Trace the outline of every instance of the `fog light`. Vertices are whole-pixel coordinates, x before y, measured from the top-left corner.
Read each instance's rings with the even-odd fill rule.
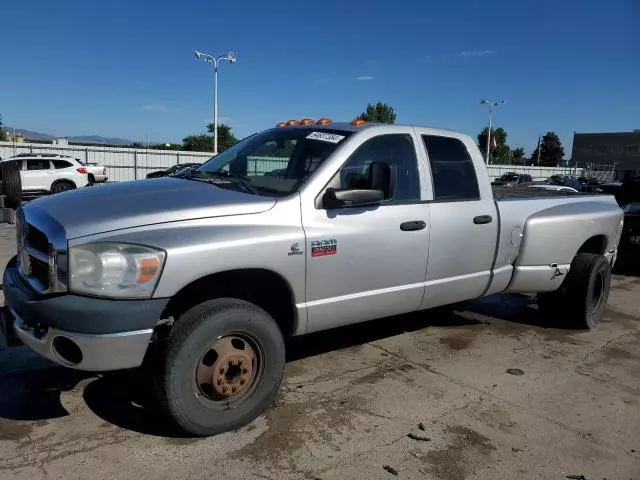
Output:
[[[58,336],[53,339],[52,345],[56,355],[71,365],[77,365],[82,361],[83,357],[82,351],[75,342],[65,337]]]

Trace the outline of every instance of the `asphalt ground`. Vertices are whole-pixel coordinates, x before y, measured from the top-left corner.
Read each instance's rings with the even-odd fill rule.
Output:
[[[192,439],[171,428],[153,403],[148,371],[137,370],[98,375],[70,370],[48,363],[23,347],[0,350],[0,479],[256,479],[529,479],[585,478],[589,480],[640,479],[640,279],[629,272],[614,275],[606,319],[597,329],[587,332],[564,329],[541,316],[528,297],[516,295],[495,296],[461,305],[366,323],[297,339],[289,344],[285,380],[275,403],[253,423],[237,431],[205,439]],[[1,225],[0,230],[0,262],[6,263],[16,249],[12,225]]]

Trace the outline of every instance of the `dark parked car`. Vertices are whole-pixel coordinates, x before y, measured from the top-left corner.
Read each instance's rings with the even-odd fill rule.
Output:
[[[556,185],[570,187],[578,191],[582,191],[582,186],[580,182],[572,176],[568,175],[560,176],[562,175],[554,175],[548,179],[547,183],[551,185]]]
[[[592,192],[602,183],[598,179],[591,177],[579,177],[577,180],[581,187],[579,190],[583,192]]]
[[[164,170],[152,172],[146,175],[146,179],[152,178],[156,178],[169,176],[177,173],[184,169],[190,167],[194,167],[196,168],[202,165],[199,163],[186,163],[184,164],[178,164],[168,168]]]
[[[510,187],[515,186],[524,186],[533,184],[533,180],[531,175],[508,172],[497,178],[491,185],[506,186]]]
[[[637,253],[640,249],[640,203],[636,202],[625,205],[622,209],[624,213],[624,224],[621,238],[619,246],[622,254],[633,251]]]

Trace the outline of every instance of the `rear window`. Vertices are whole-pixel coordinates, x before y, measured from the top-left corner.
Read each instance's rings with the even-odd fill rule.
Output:
[[[73,166],[69,161],[61,160],[52,160],[55,169],[61,169],[68,168]]]
[[[434,193],[434,201],[471,201],[480,199],[478,183],[474,164],[466,146],[463,142],[455,138],[430,135],[423,135],[422,138],[428,154],[432,173]]]

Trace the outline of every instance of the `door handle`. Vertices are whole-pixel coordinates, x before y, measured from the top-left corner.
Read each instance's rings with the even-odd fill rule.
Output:
[[[487,224],[492,222],[492,217],[489,215],[483,215],[479,216],[475,216],[473,220],[474,224]]]
[[[423,221],[408,221],[410,222],[405,222],[400,225],[401,232],[402,231],[414,231],[421,230],[425,228],[426,228],[426,223]]]

